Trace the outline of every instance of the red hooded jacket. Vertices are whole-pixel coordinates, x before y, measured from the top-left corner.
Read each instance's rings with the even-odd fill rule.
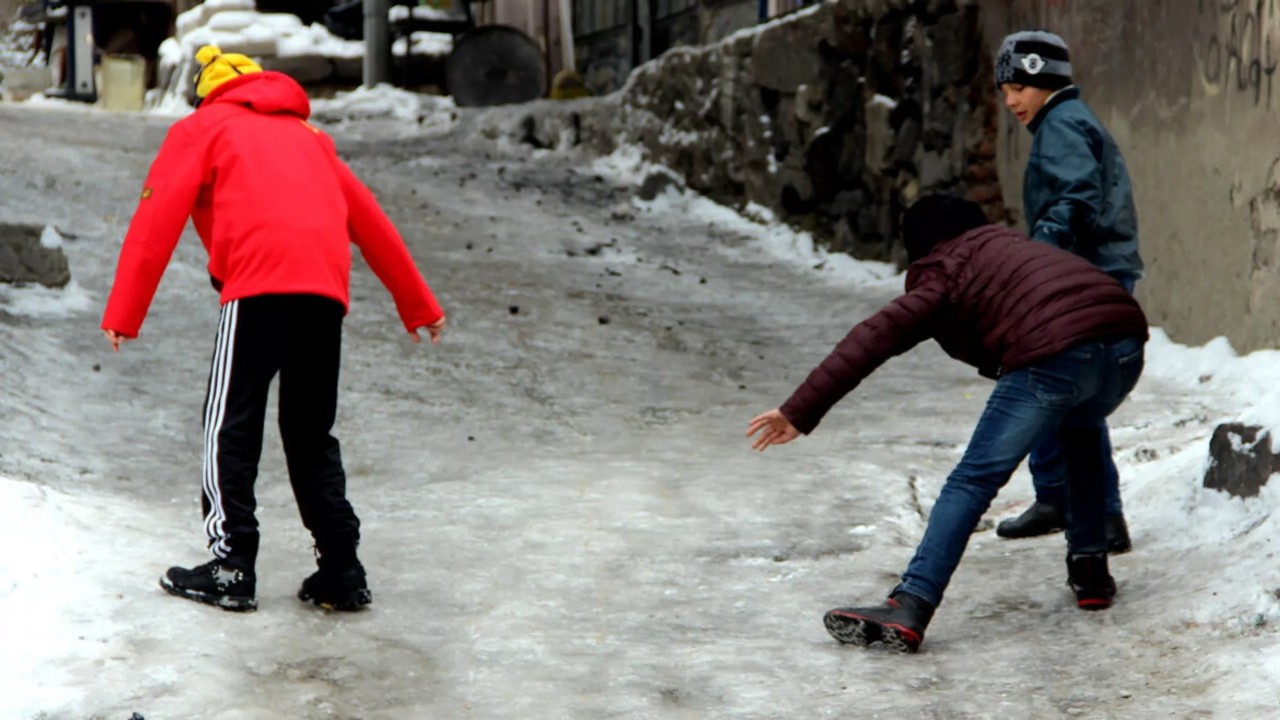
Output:
[[[163,273],[190,216],[209,255],[208,271],[221,288],[221,303],[263,294],[309,294],[332,298],[347,306],[352,241],[359,247],[368,264],[391,293],[403,323],[409,332],[437,321],[444,315],[399,235],[370,192],[338,157],[332,139],[306,122],[311,109],[305,91],[290,77],[273,71],[237,76],[212,91],[196,112],[172,125],[151,167],[122,248],[101,328],[136,338]]]

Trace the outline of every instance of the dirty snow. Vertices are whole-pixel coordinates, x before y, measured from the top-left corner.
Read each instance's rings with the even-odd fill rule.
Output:
[[[179,246],[139,340],[112,354],[96,328],[120,240],[166,120],[20,106],[0,109],[0,167],[5,219],[77,229],[65,247],[77,282],[65,290],[7,289],[0,307],[0,614],[9,619],[0,648],[0,718],[288,718],[927,717],[943,720],[1053,718],[1268,718],[1280,703],[1280,609],[1275,572],[1277,486],[1245,501],[1200,488],[1209,436],[1217,423],[1240,419],[1280,427],[1276,351],[1237,355],[1224,340],[1187,348],[1154,331],[1143,381],[1112,423],[1135,551],[1112,561],[1122,594],[1107,613],[1078,613],[1064,584],[1061,535],[1013,543],[979,531],[917,657],[839,647],[821,629],[821,613],[835,605],[878,600],[909,558],[941,481],[958,457],[991,385],[929,346],[892,361],[840,405],[813,436],[758,456],[742,435],[749,417],[780,402],[851,325],[892,298],[902,280],[887,267],[828,256],[757,208],[747,220],[683,190],[644,204],[632,195],[648,170],[634,151],[597,161],[552,153],[508,153],[437,134],[386,141],[383,125],[350,119],[330,126],[345,156],[385,203],[452,319],[440,346],[414,346],[405,339],[386,294],[361,263],[354,268],[339,427],[376,603],[364,614],[327,616],[292,598],[311,563],[270,417],[258,493],[264,533],[256,614],[240,616],[169,598],[155,584],[165,566],[203,561],[199,516],[199,411],[217,314],[199,243],[189,234]],[[1021,511],[1032,495],[1021,471],[990,510],[992,520]]]

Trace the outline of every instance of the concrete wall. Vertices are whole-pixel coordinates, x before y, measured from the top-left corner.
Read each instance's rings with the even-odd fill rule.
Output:
[[[732,2],[704,3],[699,6],[699,19],[701,27],[701,35],[700,42],[705,43],[717,42],[739,30],[756,25],[759,19],[758,0],[736,0]]]
[[[27,4],[28,0],[0,0],[0,33],[7,32],[20,6]]]
[[[560,24],[560,0],[495,0],[492,4],[492,22],[517,28],[525,33],[539,45],[547,59],[548,81],[563,67],[562,56]]]
[[[1280,345],[1280,77],[1280,4],[1273,0],[981,0],[985,34],[993,52],[1005,32],[1042,26],[1062,35],[1071,48],[1075,78],[1089,104],[1113,133],[1125,156],[1134,184],[1147,277],[1137,291],[1153,323],[1163,327],[1177,340],[1197,344],[1224,333],[1240,351]],[[998,158],[1007,204],[1020,209],[1021,177],[1030,137],[1003,112]]]
[[[643,62],[656,57],[673,48],[717,43],[737,31],[757,26],[759,19],[759,0],[698,0],[690,10],[660,19],[656,17],[656,0],[631,0],[629,7],[635,9],[638,28],[627,27],[611,33],[597,33],[576,39],[578,69],[584,74],[588,86],[598,95],[620,90],[633,68],[632,32],[638,45],[633,54]],[[802,5],[798,0],[774,8],[775,13],[788,13]],[[532,0],[504,0],[519,3]]]

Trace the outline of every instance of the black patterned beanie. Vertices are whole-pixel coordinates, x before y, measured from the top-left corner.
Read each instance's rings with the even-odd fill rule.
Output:
[[[1031,30],[1014,33],[1005,37],[996,60],[995,74],[997,87],[1009,83],[1054,90],[1072,85],[1070,60],[1067,46],[1060,36],[1044,30]]]

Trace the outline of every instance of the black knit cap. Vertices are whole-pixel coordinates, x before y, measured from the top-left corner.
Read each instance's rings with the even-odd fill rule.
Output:
[[[1011,34],[1004,39],[996,60],[995,75],[997,87],[1009,83],[1053,90],[1061,89],[1072,84],[1069,52],[1065,42],[1057,35],[1044,30],[1030,30]]]
[[[904,213],[902,231],[909,262],[914,262],[929,254],[937,244],[960,236],[969,231],[990,223],[981,207],[975,203],[951,195],[933,194],[921,197]]]

